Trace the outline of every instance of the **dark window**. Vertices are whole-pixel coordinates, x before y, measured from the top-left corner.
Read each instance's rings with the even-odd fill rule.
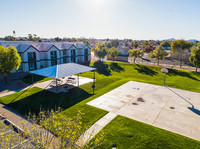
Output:
[[[22,70],[22,63],[21,63],[18,70]],[[19,53],[19,54],[21,58],[22,61],[22,53]]]
[[[55,51],[51,51],[51,66],[57,65],[57,52]]]
[[[67,51],[66,53],[67,50],[63,50],[63,55],[66,55]]]
[[[84,49],[84,61],[88,61],[88,49]]]
[[[67,56],[64,56],[63,59],[63,63],[67,63],[68,61],[67,60]]]
[[[37,69],[36,62],[36,56],[35,52],[30,52],[29,51],[28,56],[29,70],[36,70]]]
[[[76,61],[76,54],[75,50],[71,50],[71,62],[75,63]]]

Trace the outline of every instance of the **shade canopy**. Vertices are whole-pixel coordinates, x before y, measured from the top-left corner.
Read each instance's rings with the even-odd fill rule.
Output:
[[[73,75],[78,74],[89,71],[92,71],[96,69],[97,68],[94,68],[78,64],[74,63],[65,63],[67,64],[63,64],[52,66],[45,68],[37,70],[31,71],[29,72],[31,73],[43,76],[57,79],[60,78]]]

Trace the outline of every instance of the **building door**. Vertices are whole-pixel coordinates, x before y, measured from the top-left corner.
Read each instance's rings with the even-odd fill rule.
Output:
[[[57,65],[57,51],[51,51],[51,66]]]
[[[29,69],[30,71],[35,70],[37,69],[36,60],[36,56],[35,52],[29,52],[28,55],[28,59]]]
[[[71,50],[71,62],[75,63],[76,61],[76,51],[75,50]]]

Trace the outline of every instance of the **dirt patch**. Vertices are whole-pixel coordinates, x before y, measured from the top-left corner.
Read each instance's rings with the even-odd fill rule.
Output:
[[[139,90],[139,88],[132,87],[134,88],[131,89],[134,89]]]
[[[136,100],[140,102],[144,102],[146,101],[142,98],[140,97]]]
[[[121,103],[127,103],[124,101],[120,100]]]
[[[132,105],[139,105],[136,103],[132,103]]]
[[[128,94],[127,97],[130,98],[134,98],[132,95]]]
[[[9,90],[5,90],[1,92],[0,91],[0,95],[5,93],[9,92]]]

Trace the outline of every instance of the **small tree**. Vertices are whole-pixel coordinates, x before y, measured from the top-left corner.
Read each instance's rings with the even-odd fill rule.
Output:
[[[95,56],[96,56],[101,59],[99,60],[102,61],[105,57],[107,54],[107,48],[105,47],[101,49],[97,48],[96,48],[94,52]]]
[[[144,41],[142,47],[143,45],[143,51],[149,53],[153,50],[154,46],[153,42],[151,41]]]
[[[112,46],[111,40],[110,42],[109,40],[106,44],[107,48],[111,48]]]
[[[113,47],[109,49],[108,50],[108,54],[112,59],[113,57],[113,59],[117,57],[117,56],[120,52],[117,48]],[[114,60],[113,61],[114,63]]]
[[[199,66],[200,68],[200,45],[197,47],[193,46],[192,48],[191,46],[191,50],[190,48],[192,55],[190,57],[190,59],[189,59],[192,64],[196,67],[196,71],[195,69],[196,73]]]
[[[15,41],[15,37],[11,36],[5,36],[4,40],[9,41]]]
[[[77,115],[74,118],[66,117],[60,110],[56,111],[51,110],[50,112],[44,111],[40,112],[38,116],[34,115],[30,115],[28,118],[29,122],[28,124],[28,121],[22,121],[20,125],[22,126],[22,130],[24,130],[17,133],[13,133],[9,135],[2,135],[3,133],[0,136],[0,144],[1,148],[11,148],[17,144],[16,148],[21,148],[19,147],[23,145],[24,142],[26,148],[39,148],[44,149],[48,148],[69,149],[73,148],[74,149],[80,149],[98,146],[99,145],[101,144],[104,136],[104,133],[100,133],[99,137],[95,138],[91,141],[90,141],[92,138],[94,134],[92,134],[94,130],[88,133],[87,134],[87,138],[83,138],[83,134],[85,134],[87,130],[88,127],[83,124],[82,122],[82,118],[83,112],[82,114],[79,110]],[[3,128],[2,132],[4,132],[4,127],[2,125],[3,122],[0,122],[1,129],[2,128]],[[23,138],[28,139],[26,145],[26,140],[25,142]],[[6,127],[5,127],[6,130],[8,128]],[[10,126],[11,128],[12,130],[12,126]],[[83,143],[81,142],[84,141]],[[88,144],[83,144],[86,143]]]
[[[138,42],[136,41],[131,41],[131,47],[136,48],[139,46]]]
[[[104,57],[105,59],[105,57],[107,54],[107,48],[105,44],[100,42],[99,42],[96,47],[91,50],[93,51],[95,56],[97,56],[101,61]]]
[[[190,47],[191,49],[192,43],[184,40],[174,40],[176,41],[172,41],[171,44],[171,50],[172,52],[177,54],[178,55],[178,59],[180,62],[180,69],[182,66],[183,58],[185,54],[186,51],[189,51]]]
[[[0,46],[0,74],[4,77],[5,81],[5,84],[7,84],[7,78],[8,74],[16,69],[17,71],[21,63],[21,58],[18,53],[16,48],[11,46],[12,47],[5,48],[4,46]]]
[[[159,61],[165,58],[168,54],[163,48],[162,46],[158,46],[155,50],[150,53],[150,57],[152,58],[156,58],[158,60],[158,64],[159,66]]]
[[[133,56],[134,60],[134,64],[136,59],[137,58],[142,58],[142,57],[144,54],[144,52],[139,49],[131,49],[133,50],[129,50],[129,57],[132,58]]]
[[[39,36],[38,38],[38,42],[43,42],[43,38],[42,40]]]
[[[170,46],[170,42],[168,41],[164,41],[159,45],[163,45],[162,46],[164,45],[167,46]]]
[[[114,39],[110,41],[112,42],[111,43],[112,47],[113,47],[117,48],[119,45],[119,40],[118,39]]]

